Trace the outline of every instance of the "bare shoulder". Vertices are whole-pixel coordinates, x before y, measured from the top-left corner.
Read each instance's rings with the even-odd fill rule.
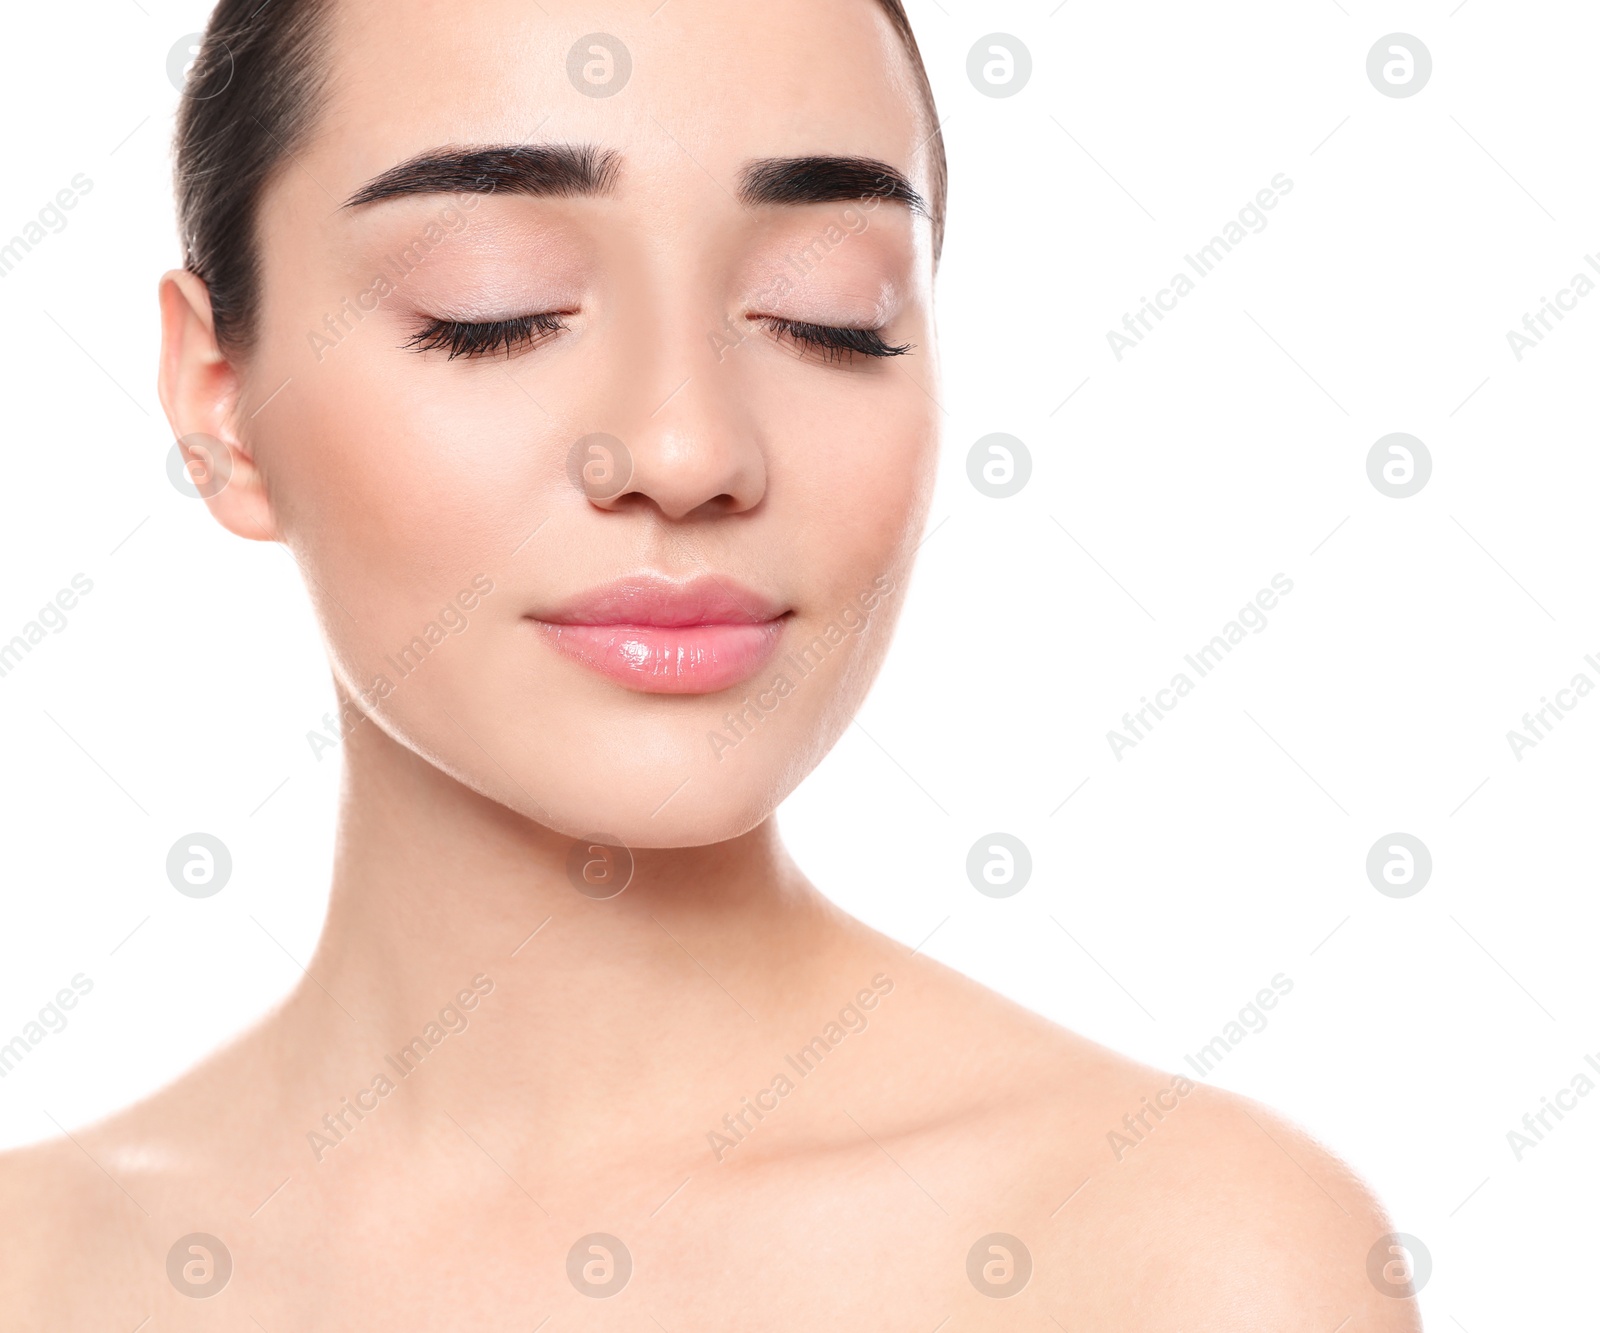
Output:
[[[0,1250],[0,1306],[18,1329],[86,1327],[111,1312],[102,1307],[104,1279],[110,1271],[133,1272],[150,1243],[138,1207],[119,1199],[117,1185],[101,1173],[70,1136],[0,1154],[0,1234],[7,1238]]]
[[[1064,1245],[1109,1246],[1118,1255],[1109,1296],[1192,1332],[1251,1329],[1404,1333],[1421,1328],[1405,1267],[1410,1256],[1394,1246],[1393,1227],[1371,1190],[1337,1157],[1282,1115],[1239,1095],[1152,1072],[1132,1076],[1122,1100],[1104,1107],[1105,1131],[1075,1219],[1065,1212]]]
[[[1244,1097],[1131,1060],[1079,1036],[936,964],[905,967],[906,1037],[931,1042],[938,1061],[925,1067],[921,1085],[962,1108],[945,1134],[983,1168],[965,1179],[950,1165],[950,1190],[972,1215],[996,1219],[988,1231],[1013,1236],[1028,1249],[1041,1309],[1067,1326],[1205,1330],[1408,1333],[1421,1327],[1406,1275],[1409,1257],[1374,1194],[1345,1164],[1290,1119]],[[961,1071],[947,1082],[938,1070]]]
[[[151,1096],[95,1124],[71,1128],[54,1139],[0,1154],[0,1278],[0,1308],[17,1321],[5,1328],[72,1330],[111,1326],[133,1312],[132,1328],[142,1316],[171,1306],[174,1294],[167,1277],[167,1259],[174,1242],[227,1211],[229,1202],[211,1182],[230,1178],[214,1142],[223,1088],[244,1084],[228,1082],[238,1057],[228,1050]]]

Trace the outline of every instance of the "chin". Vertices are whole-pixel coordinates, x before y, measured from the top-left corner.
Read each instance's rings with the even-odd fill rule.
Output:
[[[629,696],[607,708],[519,709],[516,701],[465,691],[438,703],[418,697],[404,710],[389,710],[375,719],[384,734],[447,778],[559,836],[576,841],[604,834],[604,842],[633,849],[707,846],[741,836],[767,820],[807,770],[799,751],[815,749],[802,733],[818,728],[817,718],[792,716],[786,726],[744,736],[737,749],[717,752],[708,738],[720,721],[710,700],[674,700],[680,714],[665,720],[638,696]]]
[[[747,793],[732,791],[705,792],[690,800],[685,790],[664,810],[655,815],[646,805],[620,798],[608,803],[595,801],[583,812],[574,804],[571,809],[551,812],[555,823],[548,825],[576,842],[600,833],[606,842],[636,850],[685,848],[715,845],[741,836],[760,826],[773,812],[778,802],[753,802]],[[671,811],[680,800],[684,803],[675,812]]]
[[[535,786],[532,773],[520,780],[544,811],[542,815],[525,799],[513,807],[563,835],[578,839],[602,831],[629,848],[670,848],[704,846],[738,837],[762,824],[790,792],[804,769],[796,764],[792,739],[776,733],[748,737],[743,752],[716,757],[706,739],[706,727],[688,723],[653,733],[647,728],[622,728],[609,748],[591,744],[580,762],[553,759]],[[550,773],[563,774],[558,783],[550,782]]]

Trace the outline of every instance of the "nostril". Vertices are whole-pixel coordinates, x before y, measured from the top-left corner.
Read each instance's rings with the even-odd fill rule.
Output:
[[[716,517],[739,512],[743,508],[735,496],[730,493],[725,492],[715,496],[690,511],[689,517]]]

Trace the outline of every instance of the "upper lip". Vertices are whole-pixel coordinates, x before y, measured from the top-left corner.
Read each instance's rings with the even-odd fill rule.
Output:
[[[583,592],[551,611],[536,614],[534,618],[553,625],[626,625],[676,628],[720,624],[749,625],[766,623],[782,617],[788,610],[766,596],[724,576],[702,574],[682,581],[651,573],[639,573]]]

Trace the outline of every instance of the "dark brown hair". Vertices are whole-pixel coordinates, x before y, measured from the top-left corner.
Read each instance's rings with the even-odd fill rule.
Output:
[[[198,55],[188,75],[175,134],[175,191],[185,267],[208,283],[218,343],[231,352],[247,351],[252,341],[261,280],[257,216],[266,186],[308,137],[323,100],[331,4],[326,0],[221,0],[214,9]],[[935,261],[942,247],[948,185],[946,156],[931,88],[902,0],[876,0],[907,48],[928,125],[927,149]]]

